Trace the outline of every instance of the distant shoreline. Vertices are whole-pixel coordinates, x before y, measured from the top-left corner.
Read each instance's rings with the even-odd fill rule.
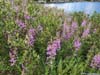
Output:
[[[57,4],[68,3],[86,3],[84,2],[89,3],[100,3],[100,2],[94,1],[96,2],[85,1],[81,1],[83,2],[50,2],[45,4],[54,4],[52,3]]]
[[[59,9],[63,9],[65,13],[66,12],[72,13],[75,12],[84,12],[88,14],[91,14],[95,12],[100,13],[100,8],[99,10],[100,6],[100,2],[73,2],[75,3],[71,2],[69,3],[49,3],[43,4],[44,6],[51,7],[55,7]],[[67,8],[67,9],[66,10],[66,8]]]
[[[47,3],[46,4],[56,3],[54,4],[59,3],[59,4],[62,3],[72,3],[85,2],[100,2],[100,1],[68,1],[70,2],[67,1],[63,2],[65,1],[57,2],[52,1],[54,2],[45,2],[47,1],[41,2],[37,1],[37,3],[43,4]]]

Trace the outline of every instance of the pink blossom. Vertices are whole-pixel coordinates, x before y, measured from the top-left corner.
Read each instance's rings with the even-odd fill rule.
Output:
[[[81,48],[81,43],[79,39],[75,39],[74,42],[74,46],[75,50],[79,50],[80,46]]]
[[[28,30],[28,44],[29,46],[33,46],[35,40],[35,36],[36,34],[35,29],[31,28]]]
[[[26,26],[26,24],[20,20],[17,19],[16,22],[20,28],[25,28]]]
[[[77,22],[73,21],[71,26],[71,30],[76,30],[78,27]]]
[[[16,62],[16,58],[17,54],[16,49],[11,48],[9,52],[9,54],[10,60],[9,60],[11,64],[11,66],[14,66]]]
[[[85,30],[84,31],[82,35],[83,38],[87,37],[89,35],[90,31],[90,29],[88,28]]]
[[[81,25],[82,27],[86,26],[87,21],[85,20],[84,19]]]
[[[99,68],[100,70],[100,54],[98,54],[94,56],[91,62],[90,66],[93,68]]]
[[[57,53],[57,49],[58,51],[61,47],[60,43],[60,39],[57,39],[52,42],[53,43],[48,44],[47,51],[46,55],[47,53],[47,60],[52,59],[54,59]]]
[[[29,20],[31,17],[29,15],[25,14],[24,17],[25,19]]]

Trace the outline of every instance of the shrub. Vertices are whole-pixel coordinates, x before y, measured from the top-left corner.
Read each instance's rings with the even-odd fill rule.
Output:
[[[27,2],[27,6],[21,6],[21,2],[17,0],[16,1],[14,7],[11,6],[10,2],[5,1],[1,0],[0,3],[0,9],[1,7],[0,14],[0,71],[2,75],[29,75],[79,75],[84,72],[96,73],[100,73],[100,72],[99,68],[93,68],[90,66],[91,62],[95,55],[99,53],[100,46],[100,39],[99,41],[100,35],[99,36],[100,28],[100,24],[99,20],[100,18],[100,14],[95,13],[91,16],[89,16],[81,12],[67,15],[64,14],[62,10],[58,10],[55,8],[47,8],[42,6],[42,5],[34,3],[34,1],[30,0]]]

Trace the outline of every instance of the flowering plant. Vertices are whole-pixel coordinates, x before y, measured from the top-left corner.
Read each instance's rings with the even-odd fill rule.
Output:
[[[11,4],[9,1],[0,0],[0,9],[1,7],[0,14],[0,75],[51,75],[79,75],[83,72],[95,72],[100,73],[100,57],[99,53],[100,45],[100,14],[95,13],[91,16],[89,16],[81,12],[79,13],[68,14],[64,14],[62,10],[59,10],[55,8],[48,8],[44,7],[40,4],[37,4],[32,0],[27,1],[27,0],[21,2],[20,0],[11,0],[15,2]]]

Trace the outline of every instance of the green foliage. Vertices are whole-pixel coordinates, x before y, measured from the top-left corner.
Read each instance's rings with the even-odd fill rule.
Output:
[[[34,3],[34,1],[30,0],[29,1],[26,8],[26,11],[23,11],[23,9],[21,6],[20,0],[16,0],[16,4],[14,5],[19,6],[19,8],[17,12],[13,7],[12,9],[10,2],[4,1],[5,0],[0,0],[0,75],[82,75],[80,74],[85,72],[92,73],[100,73],[100,70],[98,69],[91,68],[90,65],[92,58],[94,55],[99,53],[100,51],[100,26],[100,14],[95,13],[91,16],[89,16],[81,12],[77,13],[70,14],[71,17],[72,15],[72,22],[73,20],[76,21],[78,23],[78,27],[79,27],[75,34],[68,40],[62,38],[62,32],[63,32],[62,28],[62,24],[67,17],[68,20],[68,15],[64,15],[63,11],[62,10],[58,10],[55,8],[46,8],[41,5]],[[57,37],[57,35],[56,33],[60,31],[61,33],[61,49],[58,51],[54,61],[53,60],[52,64],[47,64],[46,58],[47,56],[46,54],[48,43]],[[81,37],[83,30],[83,29],[81,26],[81,24],[84,19],[88,20],[87,21],[87,22],[91,22],[91,28],[90,33],[91,35],[85,39]],[[27,45],[27,35],[28,31],[31,27],[32,28],[36,29],[36,36],[34,46],[31,46],[31,47]],[[9,53],[11,48],[17,48],[16,62],[14,66],[11,66],[9,61],[10,59]],[[75,51],[75,49],[73,46],[73,44],[75,36],[78,36],[81,40],[82,45],[80,49],[77,51]],[[26,23],[26,27],[25,29],[21,29],[16,22],[17,19],[19,19]],[[27,21],[24,17],[24,14],[27,13],[32,18],[28,20]],[[43,30],[42,31],[38,31],[38,27],[40,24],[43,28]],[[95,28],[97,32],[93,33],[93,31]],[[24,70],[22,66],[22,65],[24,65]],[[73,22],[69,23],[70,24]]]

